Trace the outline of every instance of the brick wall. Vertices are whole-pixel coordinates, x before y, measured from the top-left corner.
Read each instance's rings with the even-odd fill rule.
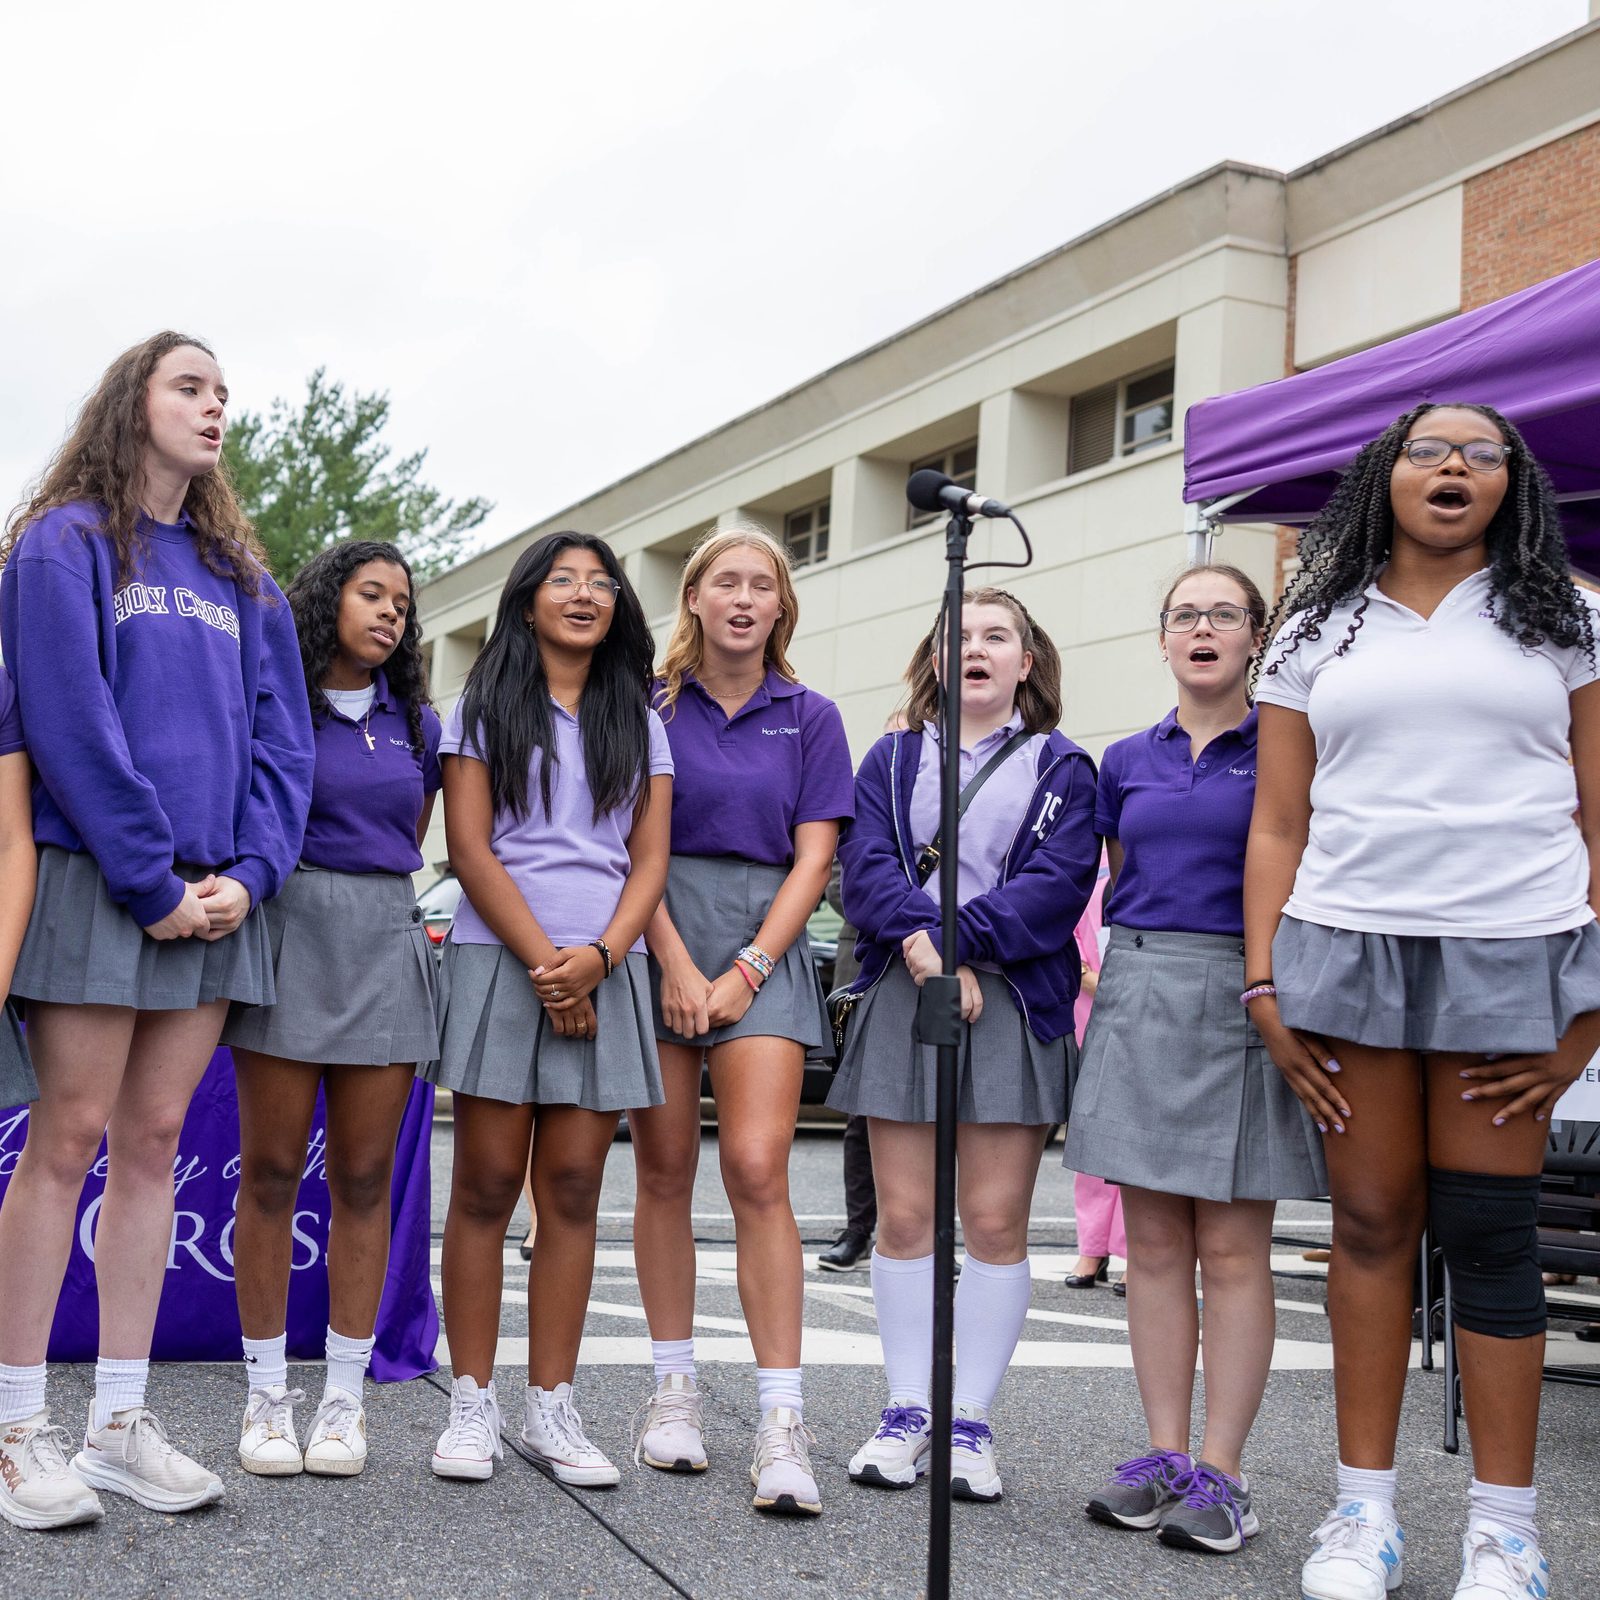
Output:
[[[1600,257],[1600,124],[1596,124],[1469,179],[1463,187],[1462,310],[1472,309]]]

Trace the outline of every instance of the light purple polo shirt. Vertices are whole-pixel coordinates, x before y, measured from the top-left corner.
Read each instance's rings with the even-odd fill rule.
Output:
[[[0,664],[0,756],[26,751],[16,689],[8,671]]]
[[[854,775],[841,717],[833,701],[769,669],[763,683],[731,719],[691,674],[686,674],[678,698],[663,717],[675,767],[671,847],[674,854],[694,856],[733,856],[753,862],[787,867],[794,859],[794,827],[805,822],[849,819],[854,816]]]
[[[422,709],[424,753],[420,758],[411,748],[405,702],[392,695],[382,670],[375,673],[375,696],[369,717],[353,720],[336,710],[313,729],[316,759],[311,804],[300,860],[312,866],[344,873],[414,873],[424,864],[415,833],[425,798],[439,789],[441,780],[438,758],[441,724],[431,706]]]
[[[632,807],[613,809],[595,822],[577,719],[551,700],[552,724],[556,738],[557,766],[552,776],[551,815],[545,816],[538,783],[543,751],[532,752],[528,778],[529,814],[522,819],[498,809],[492,822],[491,848],[517,886],[543,931],[559,948],[587,943],[602,936],[617,908],[631,866],[627,845],[634,819]],[[465,944],[501,943],[463,895],[452,926],[451,940]],[[649,712],[650,776],[673,775],[673,756],[658,715]],[[462,700],[458,700],[445,722],[439,753],[480,759],[463,735]],[[644,952],[643,936],[631,948]]]
[[[1256,786],[1257,713],[1253,707],[1238,727],[1216,736],[1195,760],[1175,708],[1155,726],[1110,745],[1102,758],[1096,799],[1095,832],[1120,842],[1125,860],[1105,909],[1105,921],[1137,930],[1243,935],[1242,892],[1245,852]]]
[[[998,886],[1005,861],[1019,828],[1023,826],[1036,785],[1040,747],[1049,735],[1040,732],[1027,740],[989,777],[962,818],[959,831],[958,898],[962,906]],[[913,862],[938,834],[940,819],[940,745],[937,727],[931,722],[924,724],[919,763],[911,798],[910,817]],[[1007,723],[960,752],[960,778],[962,789],[1005,741],[1022,728],[1021,712],[1014,711]],[[929,898],[939,901],[938,872],[922,886]]]

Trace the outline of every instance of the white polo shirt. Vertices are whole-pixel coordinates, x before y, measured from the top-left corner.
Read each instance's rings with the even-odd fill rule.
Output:
[[[1523,649],[1496,625],[1486,568],[1458,583],[1428,620],[1370,586],[1361,601],[1341,606],[1284,661],[1278,660],[1299,619],[1292,619],[1268,648],[1256,698],[1307,714],[1318,753],[1309,836],[1286,912],[1302,920],[1358,932],[1480,938],[1530,937],[1568,930],[1590,922],[1588,854],[1575,820],[1577,794],[1569,747],[1570,693],[1600,676],[1582,647]],[[1364,618],[1345,655],[1336,654],[1359,604],[1365,604]],[[1580,589],[1594,617],[1600,608]]]

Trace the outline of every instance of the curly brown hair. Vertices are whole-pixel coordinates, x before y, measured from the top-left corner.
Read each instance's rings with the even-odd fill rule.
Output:
[[[7,561],[24,531],[48,511],[79,501],[95,502],[104,509],[100,528],[113,542],[117,553],[119,585],[135,578],[147,550],[139,528],[142,457],[149,438],[147,389],[159,361],[176,348],[193,347],[216,359],[203,340],[166,329],[122,353],[112,362],[80,410],[77,421],[30,497],[13,509],[0,542],[0,565]],[[239,503],[226,467],[220,459],[209,472],[191,479],[183,507],[195,531],[197,552],[209,571],[236,582],[245,594],[258,597],[267,567],[264,551]]]

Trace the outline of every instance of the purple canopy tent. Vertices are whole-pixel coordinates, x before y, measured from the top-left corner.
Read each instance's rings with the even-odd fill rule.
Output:
[[[1185,499],[1192,507],[1190,530],[1203,550],[1207,526],[1225,522],[1298,524],[1311,521],[1358,450],[1402,412],[1423,401],[1471,401],[1493,405],[1516,424],[1554,482],[1573,565],[1600,577],[1600,261],[1595,261],[1494,303],[1310,371],[1200,402],[1188,411],[1185,424]]]

